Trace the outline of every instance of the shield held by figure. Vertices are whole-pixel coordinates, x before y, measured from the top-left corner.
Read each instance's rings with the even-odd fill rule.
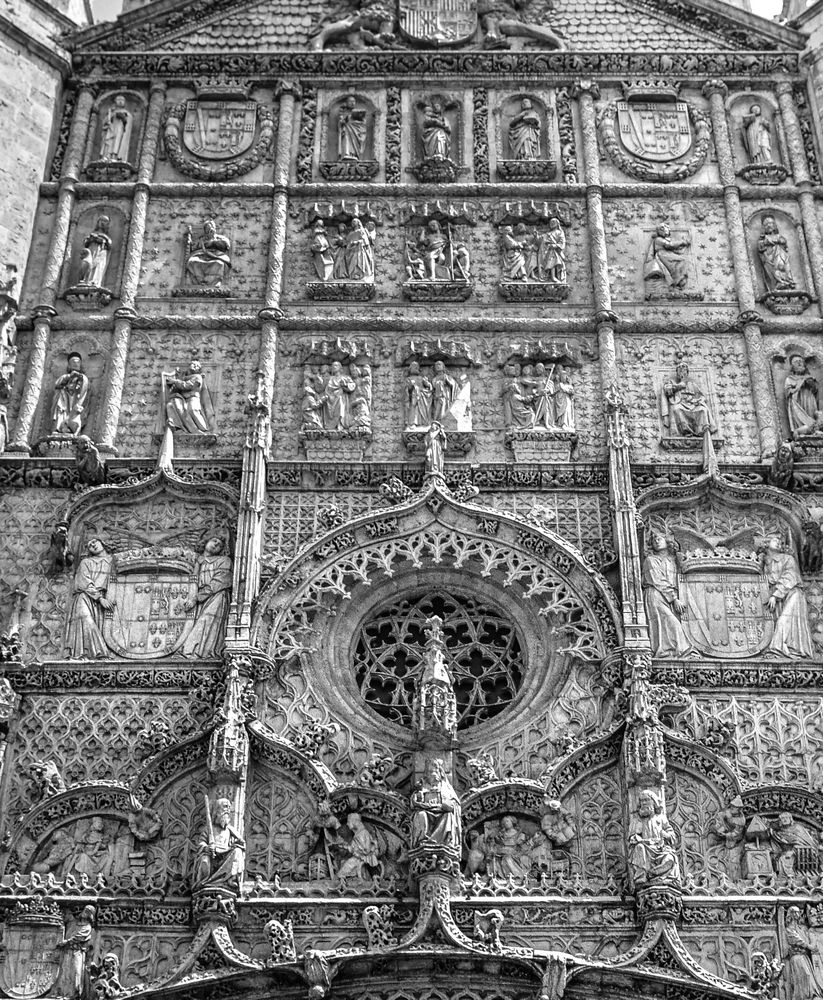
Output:
[[[219,160],[239,156],[250,148],[255,138],[257,104],[253,101],[223,101],[202,99],[187,101],[183,127],[182,142],[188,150],[196,156],[206,159]]]
[[[682,617],[684,628],[695,647],[708,656],[726,658],[749,658],[762,652],[771,640],[774,628],[773,618],[767,607],[769,592],[765,578],[760,574],[754,553],[744,553],[712,556],[698,553],[687,553],[681,564],[680,592],[687,609]]]
[[[194,620],[194,611],[189,609],[197,594],[197,556],[191,549],[159,547],[124,551],[117,553],[107,594],[115,607],[104,618],[103,632],[106,642],[117,654],[127,658],[152,659],[170,655],[180,647],[191,630]]]
[[[467,43],[474,35],[477,29],[477,19],[476,0],[398,0],[398,20],[401,33],[411,41],[421,45],[445,46]]]
[[[617,121],[621,142],[629,152],[642,159],[653,161],[670,161],[688,152],[692,144],[692,134],[688,108],[685,102],[666,103],[627,101],[617,101]]]
[[[50,993],[58,980],[61,956],[58,946],[63,937],[63,922],[58,912],[44,912],[21,917],[16,920],[12,917],[6,925],[3,942],[5,951],[0,969],[0,986],[5,994],[17,1000],[33,1000]]]

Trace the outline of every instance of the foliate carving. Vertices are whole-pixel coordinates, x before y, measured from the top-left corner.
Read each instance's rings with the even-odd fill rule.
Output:
[[[169,158],[176,169],[187,176],[208,181],[220,181],[245,175],[261,163],[271,152],[275,132],[274,115],[272,109],[251,101],[216,101],[199,98],[175,104],[166,112],[163,128],[164,145]]]
[[[53,182],[59,180],[62,172],[64,158],[67,146],[78,95],[77,89],[68,89],[65,94],[62,113],[60,120],[58,133],[49,173],[49,180]]]
[[[749,161],[739,172],[749,183],[760,185],[774,185],[780,183],[786,179],[788,172],[773,156],[773,120],[763,114],[763,105],[755,102],[742,117],[740,127],[742,144]]]
[[[315,88],[303,83],[302,92],[300,125],[296,163],[296,178],[298,183],[305,184],[311,183],[313,178],[314,144],[317,110],[317,93]]]
[[[703,292],[694,288],[695,278],[695,267],[692,252],[692,241],[690,233],[684,230],[672,231],[668,224],[662,222],[651,235],[644,258],[642,273],[645,286],[646,300],[669,299],[702,300]]]
[[[375,223],[371,220],[363,221],[355,215],[348,223],[340,222],[336,227],[336,232],[331,232],[323,220],[317,219],[314,224],[311,242],[311,254],[318,281],[308,282],[307,293],[310,298],[328,300],[367,300],[373,296],[375,273],[374,247],[376,234]]]
[[[386,95],[386,180],[388,184],[398,184],[402,181],[401,162],[402,136],[402,113],[400,88],[395,86],[387,87]]]
[[[295,962],[297,957],[295,948],[292,919],[287,919],[282,922],[273,917],[265,923],[263,930],[269,942],[271,952],[267,964],[273,966]]]
[[[485,183],[490,181],[488,139],[488,92],[486,88],[478,87],[473,90],[473,144],[474,166],[474,180],[478,183]]]
[[[798,115],[804,150],[811,180],[816,184],[820,184],[820,171],[814,135],[814,129],[808,99],[806,84],[802,82],[795,85],[793,91],[793,96]]]
[[[416,131],[415,147],[416,151],[415,165],[409,169],[421,183],[450,183],[456,180],[460,169],[455,159],[459,160],[462,122],[462,107],[456,100],[437,94],[417,102],[415,115]]]
[[[608,103],[598,114],[598,131],[604,148],[614,163],[627,174],[639,180],[651,182],[671,182],[684,180],[697,172],[705,163],[710,141],[711,127],[708,117],[689,103],[676,100],[677,89],[665,81],[634,81],[625,86],[626,100]],[[682,159],[690,153],[689,159]]]
[[[560,147],[561,166],[564,182],[568,184],[574,184],[578,182],[576,140],[569,93],[567,88],[558,90],[556,101]]]
[[[182,296],[228,297],[232,294],[230,289],[225,283],[232,265],[230,256],[231,242],[228,237],[218,232],[216,223],[208,218],[203,224],[202,235],[195,241],[192,236],[191,227],[187,227],[183,239],[183,248],[184,264],[182,284],[173,290],[173,295]]]
[[[102,306],[109,303],[115,293],[105,284],[113,247],[112,238],[110,234],[110,217],[103,214],[97,218],[95,228],[83,239],[83,249],[79,265],[77,283],[66,290],[67,298],[81,302],[91,302]]]
[[[393,947],[396,943],[396,939],[392,929],[392,924],[394,916],[394,907],[387,905],[378,906],[372,905],[366,907],[363,912],[363,921],[367,934],[367,950],[372,951],[380,951]]]

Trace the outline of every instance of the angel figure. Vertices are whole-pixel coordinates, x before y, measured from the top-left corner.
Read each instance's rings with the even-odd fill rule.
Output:
[[[200,362],[195,359],[190,362],[188,369],[181,375],[178,369],[172,373],[162,372],[163,437],[158,464],[158,468],[168,471],[172,471],[174,433],[178,432],[207,435],[211,433],[210,418],[211,401],[204,379]]]

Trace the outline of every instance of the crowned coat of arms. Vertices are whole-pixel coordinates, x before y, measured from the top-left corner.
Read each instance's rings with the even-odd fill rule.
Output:
[[[658,162],[668,161],[684,155],[692,146],[692,134],[688,108],[686,102],[642,102],[622,100],[616,103],[618,128],[621,142],[629,152],[642,159]]]
[[[433,45],[453,45],[468,42],[476,31],[478,22],[476,4],[476,0],[399,0],[399,25],[401,33],[415,43]]]
[[[257,114],[257,102],[251,101],[210,100],[197,99],[186,102],[182,139],[184,146],[195,156],[213,160],[228,159],[242,154],[250,148],[255,138]]]
[[[3,942],[4,946],[3,960],[0,964],[0,986],[6,996],[20,1000],[33,1000],[52,992],[60,974],[61,953],[58,946],[63,937],[63,922],[58,914],[45,912],[10,919],[5,927]]]

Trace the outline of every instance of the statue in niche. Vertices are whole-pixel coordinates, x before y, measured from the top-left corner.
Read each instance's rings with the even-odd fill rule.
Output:
[[[688,285],[692,266],[691,257],[691,239],[674,239],[669,226],[664,223],[658,226],[649,243],[644,262],[643,277],[645,281],[662,282],[671,293],[684,292]]]
[[[638,794],[637,807],[632,817],[629,830],[629,864],[634,884],[638,886],[661,881],[678,882],[680,878],[680,866],[675,850],[676,841],[674,831],[664,813],[659,794],[650,790],[644,790]]]
[[[774,863],[776,874],[789,879],[802,871],[814,870],[818,872],[818,847],[814,837],[805,827],[796,821],[790,812],[780,812],[776,824],[770,829],[770,837],[774,854]],[[799,858],[799,852],[804,852],[811,857],[804,859]]]
[[[477,8],[478,16],[485,36],[484,47],[488,49],[507,48],[509,44],[504,36],[531,38],[551,49],[563,50],[565,46],[561,37],[548,26],[524,20],[522,13],[528,6],[528,0],[479,0]]]
[[[555,426],[561,430],[575,431],[576,427],[575,404],[574,400],[575,392],[571,379],[569,370],[562,366],[554,386]]]
[[[521,160],[534,160],[540,157],[540,142],[541,120],[530,99],[524,98],[521,102],[521,110],[509,121],[508,132],[509,146],[514,159]]]
[[[794,555],[784,550],[779,538],[773,536],[767,539],[763,555],[762,570],[769,588],[768,609],[775,617],[775,627],[767,652],[775,655],[792,659],[812,657],[814,651],[808,619],[808,610],[799,568]]]
[[[113,610],[115,605],[106,595],[111,575],[113,557],[107,552],[104,544],[100,538],[94,537],[87,544],[87,554],[80,560],[74,580],[74,599],[71,611],[66,643],[68,656],[73,659],[101,659],[109,656],[102,632],[103,619],[105,612]]]
[[[447,436],[445,430],[439,422],[433,422],[425,434],[425,473],[429,477],[443,478],[445,454],[447,447]]]
[[[766,288],[768,292],[791,290],[796,287],[789,260],[788,243],[785,237],[780,233],[774,216],[768,215],[763,217],[761,224],[761,233],[758,239],[757,249],[763,270]]]
[[[433,388],[432,382],[422,373],[418,361],[412,361],[409,366],[405,387],[405,402],[406,428],[428,427],[431,422],[431,408]]]
[[[710,413],[707,397],[697,383],[689,377],[689,365],[681,361],[675,368],[675,377],[665,380],[661,400],[661,412],[664,426],[669,437],[687,437],[703,438],[705,432],[714,433],[716,429]]]
[[[338,880],[342,883],[349,879],[362,880],[367,876],[369,869],[380,869],[380,860],[378,854],[380,845],[369,829],[363,822],[359,813],[354,812],[347,815],[346,826],[351,834],[351,839],[346,842],[338,840],[338,847],[344,857],[337,871]]]
[[[561,284],[566,284],[566,240],[565,233],[559,219],[553,217],[549,222],[548,232],[543,234],[538,240],[538,272],[541,280]]]
[[[642,568],[642,582],[652,650],[660,658],[679,658],[692,652],[692,644],[688,638],[680,619],[686,608],[679,596],[677,567],[674,558],[669,551],[665,537],[655,533],[650,537],[651,551],[646,554]]]
[[[239,881],[243,871],[245,858],[245,841],[231,825],[232,805],[228,798],[218,798],[211,807],[206,800],[206,808],[210,810],[197,847],[192,884],[195,889],[222,889],[239,893]]]
[[[63,952],[58,980],[55,989],[55,995],[75,1000],[83,996],[87,958],[92,946],[92,939],[96,911],[94,906],[86,904],[81,911],[80,916],[76,918],[72,933],[64,936],[57,946]]]
[[[109,108],[102,126],[101,133],[100,159],[105,161],[124,162],[128,161],[133,120],[133,116],[127,107],[126,98],[122,95],[117,95]]]
[[[422,139],[425,157],[432,160],[442,160],[449,159],[451,139],[451,127],[445,116],[443,102],[435,97],[430,103],[425,105],[423,114],[422,127]]]
[[[193,244],[190,228],[186,236],[186,253],[185,276],[193,285],[215,288],[221,288],[227,272],[231,267],[230,251],[231,247],[230,239],[218,233],[215,221],[209,219],[204,222],[202,236]]]
[[[66,373],[58,377],[55,383],[52,410],[52,433],[78,437],[82,428],[89,389],[89,378],[84,374],[82,354],[73,352],[68,355]]]
[[[197,567],[197,590],[195,598],[184,603],[185,611],[196,611],[194,625],[183,643],[181,655],[203,659],[216,656],[224,643],[224,623],[228,612],[230,592],[232,583],[232,560],[225,551],[225,543],[221,538],[213,537],[206,542],[203,554],[199,557]]]
[[[343,366],[338,360],[332,363],[330,373],[324,384],[323,391],[325,398],[323,408],[323,425],[326,430],[342,430],[349,424],[349,399],[356,386],[354,380],[343,372]]]
[[[339,110],[337,127],[338,139],[338,160],[359,160],[363,158],[367,134],[367,113],[365,109],[358,108],[356,98],[352,94],[344,100]]]
[[[787,907],[785,918],[785,933],[787,949],[783,956],[784,961],[783,978],[786,985],[786,1000],[817,1000],[823,993],[823,984],[816,973],[813,956],[818,953],[818,948],[813,939],[807,922],[800,907],[795,905]]]
[[[749,114],[743,116],[743,139],[745,148],[751,164],[767,164],[772,162],[771,123],[763,116],[761,106],[757,104],[752,104],[749,110]]]
[[[818,380],[810,373],[805,359],[800,355],[792,355],[789,360],[789,372],[786,377],[784,387],[789,426],[794,438],[820,433],[823,428],[823,417],[819,405]]]
[[[461,808],[459,798],[447,776],[443,762],[436,758],[427,758],[423,774],[411,797],[412,816],[411,831],[411,848],[440,847],[461,854]]]
[[[105,276],[108,266],[113,244],[112,238],[109,234],[110,218],[104,214],[97,218],[96,227],[84,240],[84,249],[81,258],[78,285],[100,288],[104,287]]]

